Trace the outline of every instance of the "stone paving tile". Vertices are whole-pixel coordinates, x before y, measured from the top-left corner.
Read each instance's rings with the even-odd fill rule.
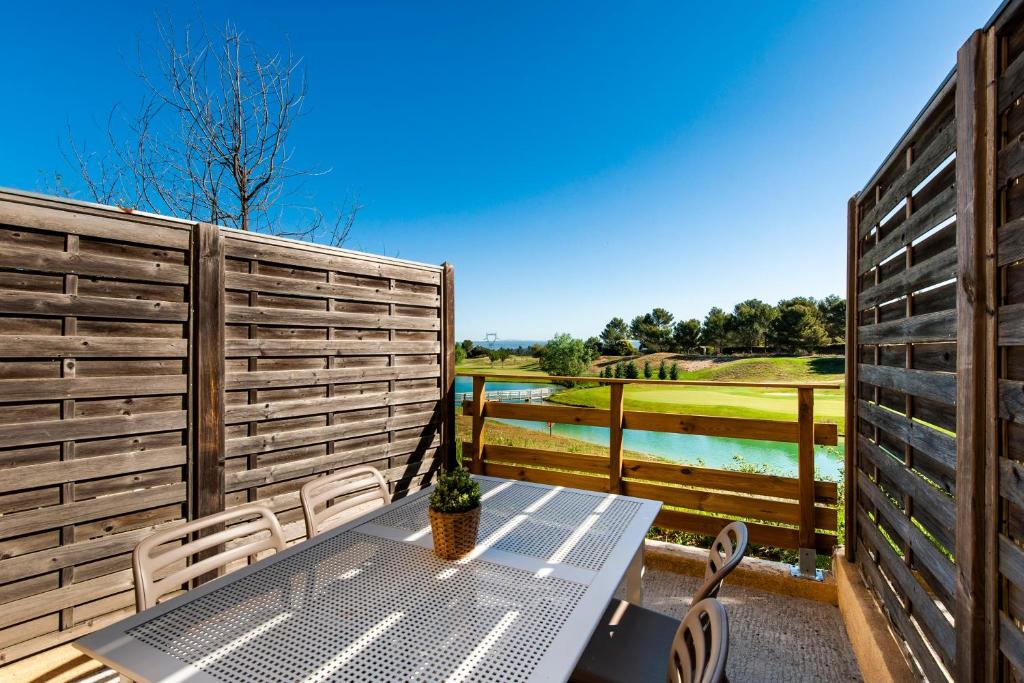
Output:
[[[824,603],[766,592],[726,583],[718,597],[726,607],[730,628],[730,649],[727,672],[731,683],[787,683],[801,681],[858,681],[862,680],[837,607]],[[663,571],[649,570],[644,579],[644,606],[682,619],[699,584],[697,578]]]

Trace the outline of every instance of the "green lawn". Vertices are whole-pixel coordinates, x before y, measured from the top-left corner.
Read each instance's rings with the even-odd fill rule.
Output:
[[[456,366],[456,372],[484,372],[502,374],[530,376],[542,376],[547,375],[540,369],[538,359],[528,356],[512,356],[501,363],[496,361],[492,364],[487,357],[471,358]]]
[[[797,416],[797,393],[795,389],[785,389],[712,386],[684,386],[630,385],[625,388],[625,406],[627,410],[784,420],[795,420]],[[680,374],[680,379],[695,380],[767,382],[842,382],[843,359],[835,357],[786,357],[782,358],[752,358],[727,361],[709,368]],[[836,422],[841,434],[845,433],[844,390],[815,390],[815,422]],[[551,397],[551,401],[569,405],[608,408],[610,392],[606,386],[567,390]]]

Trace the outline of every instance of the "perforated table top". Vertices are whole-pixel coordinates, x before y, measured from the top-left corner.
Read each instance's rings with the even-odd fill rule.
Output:
[[[431,549],[426,490],[86,637],[75,643],[80,649],[137,680],[254,682],[303,681],[369,682],[374,681],[547,681],[567,679],[603,610],[625,574],[661,504],[651,501],[479,477],[484,494],[478,545],[472,556],[453,563],[436,558]]]

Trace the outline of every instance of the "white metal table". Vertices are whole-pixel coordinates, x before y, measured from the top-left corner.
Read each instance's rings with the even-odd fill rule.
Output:
[[[469,557],[450,563],[434,556],[427,512],[427,489],[78,640],[75,647],[137,681],[277,683],[281,681],[566,681],[615,590],[625,579],[630,600],[640,599],[643,540],[661,505],[654,501],[478,476],[484,496],[478,546]]]

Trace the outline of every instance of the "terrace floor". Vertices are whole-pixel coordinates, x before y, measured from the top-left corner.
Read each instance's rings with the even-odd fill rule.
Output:
[[[719,596],[728,611],[730,626],[730,652],[727,672],[730,682],[860,681],[861,677],[837,607],[813,600],[791,597],[726,583]],[[0,668],[0,683],[19,681],[80,681],[117,683],[118,676],[67,646]],[[699,583],[696,577],[652,569],[646,572],[644,582],[646,607],[682,618]]]
[[[727,609],[730,631],[730,646],[727,674],[731,682],[861,681],[860,671],[850,645],[839,610],[836,606],[813,600],[787,596],[726,583],[717,597]],[[647,570],[644,581],[644,606],[682,619],[689,607],[690,597],[699,586],[698,578],[660,570]]]

